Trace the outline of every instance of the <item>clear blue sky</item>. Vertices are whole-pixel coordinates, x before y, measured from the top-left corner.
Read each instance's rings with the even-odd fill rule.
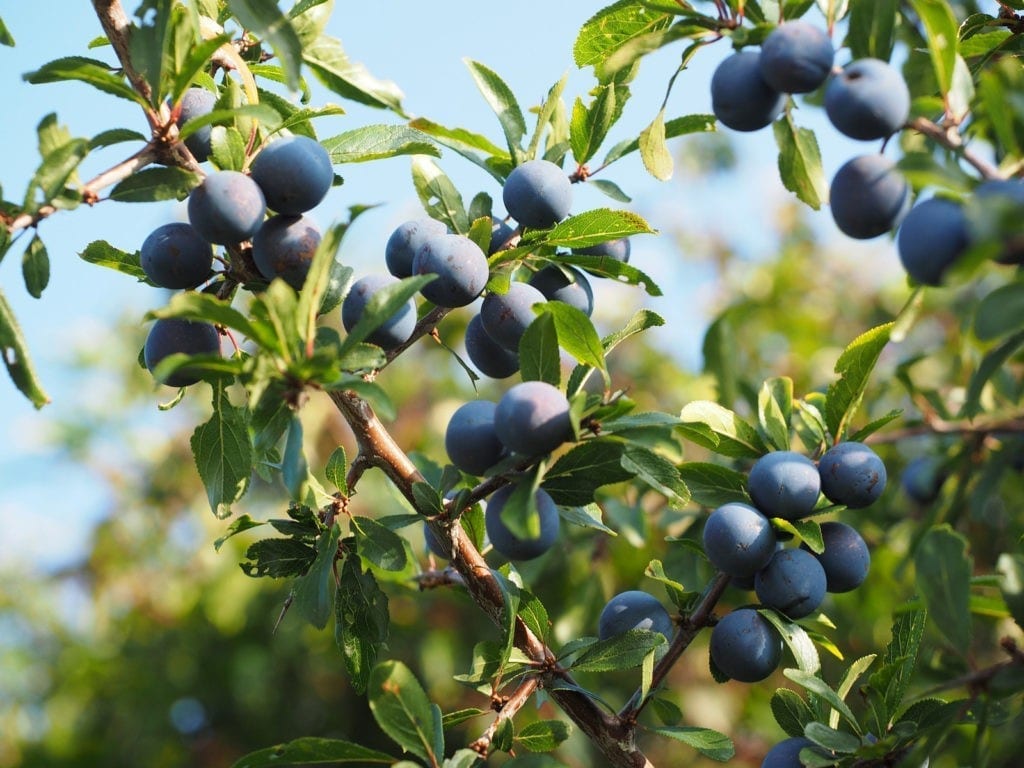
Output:
[[[83,397],[103,397],[101,392],[83,390],[85,380],[66,366],[75,340],[102,339],[118,317],[142,315],[166,301],[165,293],[81,261],[76,255],[92,240],[102,239],[133,252],[153,228],[181,214],[174,204],[104,204],[56,215],[39,227],[52,259],[52,281],[40,301],[27,296],[20,277],[20,249],[11,252],[0,266],[0,284],[24,327],[37,367],[54,403],[37,413],[1,374],[0,393],[0,547],[0,561],[22,556],[42,565],[59,563],[75,555],[92,523],[106,509],[104,485],[82,468],[54,460],[43,438],[53,420],[72,418]],[[408,112],[484,133],[501,144],[499,125],[477,92],[462,59],[477,59],[501,74],[526,108],[539,103],[553,83],[568,71],[567,102],[586,93],[594,79],[572,63],[571,49],[576,30],[601,4],[580,1],[469,2],[419,3],[408,0],[377,0],[372,3],[339,3],[328,31],[343,40],[352,59],[364,63],[375,75],[396,81],[405,93]],[[8,107],[0,123],[3,152],[0,179],[6,198],[20,199],[38,161],[34,126],[51,111],[78,137],[123,125],[145,132],[143,117],[132,104],[73,83],[30,86],[20,75],[63,55],[90,55],[111,60],[110,49],[87,50],[88,42],[101,33],[88,2],[61,2],[58,23],[32,3],[5,4],[1,14],[18,43],[16,48],[0,48],[0,90]],[[749,259],[769,254],[772,242],[757,233],[770,231],[771,200],[785,197],[774,168],[774,147],[770,130],[738,137],[742,179],[730,178],[727,188],[680,178],[661,184],[645,174],[638,155],[620,163],[610,176],[634,197],[632,206],[660,230],[731,227]],[[324,227],[356,203],[384,203],[353,226],[344,252],[357,271],[381,270],[384,243],[394,226],[419,212],[405,157],[382,162],[338,168],[347,181],[312,213]],[[632,261],[666,288],[667,298],[652,300],[637,289],[627,297],[666,316],[675,353],[696,363],[703,329],[701,295],[706,277],[676,254],[670,238],[636,238]],[[655,116],[681,50],[679,45],[645,60],[624,118],[607,143],[636,134]],[[724,40],[680,77],[669,103],[668,117],[711,110],[707,84],[714,66],[727,50]],[[468,197],[482,189],[500,203],[500,190],[488,175],[447,151],[439,162]],[[316,124],[321,138],[370,122],[397,122],[391,115],[345,103],[348,114]],[[89,156],[81,171],[86,179],[123,158],[126,144]],[[62,496],[80,501],[59,517],[41,514],[50,506],[53,473],[60,473]],[[823,147],[828,175],[857,149],[830,138]],[[591,189],[577,193],[576,210],[616,204]],[[822,128],[821,115],[809,109],[804,124]],[[170,418],[155,409],[169,389],[154,394],[153,418]],[[317,87],[313,103],[339,100]]]

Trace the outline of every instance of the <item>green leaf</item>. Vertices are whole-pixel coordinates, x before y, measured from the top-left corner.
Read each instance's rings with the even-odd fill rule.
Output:
[[[367,693],[372,714],[383,731],[405,750],[433,764],[440,762],[444,756],[435,752],[431,724],[435,718],[430,701],[412,672],[399,661],[387,661],[377,665],[371,672]]]
[[[644,572],[645,576],[663,585],[674,605],[684,611],[688,610],[691,604],[690,598],[692,593],[687,593],[683,584],[669,576],[666,572],[663,564],[658,558],[649,562]]]
[[[765,381],[758,395],[758,417],[759,425],[768,442],[777,450],[789,450],[789,424],[792,412],[793,396],[793,381],[785,376]]]
[[[303,451],[303,427],[299,417],[296,413],[291,419],[287,434],[281,469],[282,480],[292,500],[299,502],[304,498],[308,487],[308,464]]]
[[[334,450],[329,458],[325,468],[325,474],[328,481],[332,483],[338,488],[342,495],[348,495],[347,480],[348,463],[344,447],[340,446]]]
[[[772,523],[777,529],[791,534],[804,543],[816,554],[821,554],[824,550],[824,544],[820,524],[815,520],[797,520],[791,521],[780,518],[772,518]]]
[[[529,723],[515,735],[515,744],[531,752],[547,752],[555,749],[572,734],[572,724],[558,720],[541,720]]]
[[[602,486],[630,479],[634,474],[621,466],[625,444],[616,440],[597,439],[582,442],[563,454],[545,474],[542,486],[559,506],[583,506],[593,501],[596,490]]]
[[[636,477],[667,498],[672,506],[683,506],[690,498],[689,491],[681,479],[677,468],[669,461],[650,450],[635,444],[631,444],[626,447],[621,460],[622,468],[631,473]]]
[[[337,258],[341,243],[349,224],[345,222],[332,226],[322,238],[315,252],[299,294],[299,299],[296,311],[299,338],[306,343],[308,351],[310,343],[317,338],[317,317],[324,312],[325,297],[330,296],[333,303],[335,293],[340,290],[339,282],[348,284],[354,271],[340,265]],[[340,358],[350,349],[342,345],[338,352]],[[352,344],[362,340],[357,338]]]
[[[498,183],[502,183],[512,169],[512,161],[508,151],[495,145],[485,136],[460,128],[448,128],[425,118],[417,118],[409,122],[410,127],[431,136],[439,143],[454,150],[491,174]]]
[[[176,317],[192,320],[198,320],[223,325],[242,334],[263,346],[273,347],[276,341],[272,328],[268,328],[260,321],[251,322],[246,315],[230,306],[229,302],[217,298],[209,294],[188,291],[175,294],[167,306],[147,314],[147,318],[159,318]],[[102,245],[107,246],[103,241],[99,241]]]
[[[359,696],[365,694],[370,679],[370,675],[380,651],[388,641],[390,624],[389,619],[388,599],[369,570],[363,572],[358,557],[346,557],[341,572],[339,586],[335,593],[335,639],[342,652],[346,669],[353,688]]]
[[[644,166],[650,174],[660,181],[667,181],[672,177],[674,166],[673,158],[667,147],[666,140],[665,111],[663,107],[651,123],[641,131],[638,139],[641,156]]]
[[[324,629],[331,614],[332,602],[332,588],[334,584],[334,565],[338,552],[339,526],[335,523],[330,529],[322,534],[317,545],[317,556],[308,572],[297,581],[293,589],[295,607],[308,622],[319,629]]]
[[[424,208],[430,216],[444,222],[457,233],[464,234],[468,232],[471,224],[461,196],[450,180],[433,161],[426,157],[416,155],[412,162],[412,171],[414,186]]]
[[[999,556],[996,569],[999,576],[999,587],[1006,605],[1018,626],[1024,627],[1024,555],[1005,553]]]
[[[350,742],[340,740],[311,737],[304,737],[282,744],[253,752],[239,759],[233,764],[231,768],[277,768],[281,766],[304,765],[331,765],[351,763],[377,765],[393,765],[395,758],[384,753]]]
[[[601,507],[595,503],[590,503],[585,505],[565,506],[558,508],[561,519],[573,525],[592,530],[596,530],[611,536],[618,536],[614,530],[606,526],[603,521],[603,513]]]
[[[925,534],[919,545],[914,557],[918,584],[923,595],[932,619],[942,633],[962,655],[966,656],[970,646],[971,622],[969,609],[970,581],[973,565],[967,550],[967,540],[948,525],[933,528]]]
[[[667,642],[663,634],[646,630],[631,629],[623,633],[595,643],[584,650],[571,666],[574,671],[603,672],[634,668],[640,665],[649,652]]]
[[[525,119],[514,95],[506,83],[492,70],[480,63],[466,58],[464,61],[479,90],[498,118],[505,136],[511,157],[518,165],[522,160],[522,141],[526,133]]]
[[[520,589],[520,606],[517,614],[527,627],[537,638],[544,640],[548,635],[550,628],[550,620],[546,609],[538,597],[524,589]]]
[[[724,762],[731,760],[735,754],[735,749],[731,738],[726,735],[711,729],[691,726],[681,726],[669,727],[665,726],[646,729],[653,733],[680,741],[695,749],[703,755],[713,760]]]
[[[657,232],[641,217],[630,211],[601,208],[588,211],[565,219],[543,235],[545,244],[578,249],[637,234]]]
[[[15,40],[1,17],[0,20],[0,45],[11,47],[15,47]]]
[[[881,668],[872,674],[865,689],[868,701],[874,716],[874,722],[870,724],[875,734],[887,730],[890,722],[899,708],[911,682],[926,624],[927,612],[922,608],[912,608],[897,615],[892,627],[892,636],[884,654]]]
[[[364,162],[404,155],[428,155],[439,157],[440,151],[428,135],[407,126],[378,124],[357,128],[322,141],[334,164]]]
[[[263,40],[269,42],[285,73],[288,87],[293,91],[298,91],[301,65],[303,57],[303,46],[289,19],[280,11],[276,4],[263,2],[259,0],[228,0],[228,6],[239,21],[248,31]]]
[[[869,654],[856,660],[849,665],[844,672],[837,689],[837,693],[841,699],[845,700],[857,682],[873,663],[877,656],[876,654]],[[830,717],[829,725],[833,728],[838,727],[839,719],[838,714],[834,710]]]
[[[638,269],[619,260],[603,256],[596,256],[569,254],[559,256],[559,262],[564,265],[578,266],[595,276],[613,279],[618,282],[640,286],[651,296],[657,297],[662,295],[661,289],[650,276]]]
[[[79,254],[80,258],[90,263],[109,268],[136,278],[141,281],[146,281],[146,276],[141,266],[139,251],[131,253],[115,248],[106,241],[98,240],[89,244],[84,251]]]
[[[759,614],[769,621],[777,630],[796,661],[800,671],[812,675],[818,672],[821,667],[819,654],[813,642],[804,628],[773,610],[767,609],[759,609]]]
[[[681,429],[687,438],[721,455],[736,458],[758,458],[768,450],[757,430],[732,411],[716,403],[709,401],[694,401],[683,407],[680,417],[685,424]],[[698,426],[706,429],[692,429],[690,425]]]
[[[924,25],[926,33],[925,37],[941,95],[946,96],[952,87],[957,53],[958,29],[958,22],[950,6],[942,0],[911,0],[911,4]]]
[[[404,540],[397,534],[373,518],[356,516],[351,519],[357,540],[357,550],[360,556],[383,570],[395,572],[401,571],[406,567],[407,559]]]
[[[218,125],[211,128],[211,158],[214,165],[223,170],[243,171],[247,162],[246,149],[246,141],[241,132],[233,126],[224,126]]]
[[[211,508],[218,518],[224,518],[230,514],[230,506],[241,498],[247,490],[253,467],[252,447],[250,442],[246,409],[231,405],[222,383],[213,386],[213,414],[209,420],[195,429],[191,437],[190,444],[200,476],[204,484]]]
[[[399,115],[403,114],[401,102],[404,95],[395,83],[375,78],[364,65],[350,61],[338,39],[322,34],[317,39],[303,48],[303,60],[321,82],[333,92],[353,101],[373,107],[390,109]]]
[[[610,180],[602,179],[588,179],[587,183],[595,187],[604,194],[614,200],[624,203],[628,203],[632,202],[632,198],[627,194],[616,184]]]
[[[736,470],[718,465],[704,462],[686,462],[678,467],[680,478],[689,490],[692,500],[705,507],[714,508],[730,502],[751,503],[746,488],[746,475]]]
[[[543,381],[557,387],[561,386],[561,365],[558,338],[553,315],[545,312],[538,315],[527,328],[520,339],[519,346],[519,361],[522,381]]]
[[[35,298],[40,298],[49,281],[50,273],[50,262],[47,250],[38,234],[35,234],[23,254],[22,271],[27,291]]]
[[[232,522],[222,536],[215,540],[214,544],[215,550],[219,552],[223,544],[229,539],[238,534],[246,531],[266,524],[265,521],[258,521],[246,514],[239,517]]]
[[[606,372],[606,365],[603,346],[595,328],[588,315],[577,308],[563,302],[554,301],[542,304],[534,310],[548,315],[552,318],[554,324],[559,346],[582,364]]]
[[[979,364],[977,370],[972,374],[960,413],[960,417],[971,418],[981,412],[982,408],[981,401],[988,381],[1003,368],[1005,364],[1024,344],[1024,330],[1011,336],[998,346],[987,353]]]
[[[89,151],[89,142],[84,139],[71,139],[44,153],[41,161],[27,189],[23,208],[27,214],[37,212],[41,205],[55,202],[65,192],[65,186],[73,176],[78,166]],[[47,118],[39,125],[41,130]]]
[[[779,151],[778,164],[781,179],[786,189],[796,194],[800,200],[815,210],[819,210],[822,204],[828,197],[828,187],[823,170],[820,152],[814,132],[796,125],[791,112],[787,111],[784,119],[773,122],[773,130]]]
[[[896,22],[899,17],[900,0],[850,0],[849,27],[845,43],[850,47],[853,59],[868,58],[876,58],[886,61],[890,59],[895,41]]]
[[[625,99],[628,95],[628,89],[616,83],[608,83],[596,87],[592,92],[594,96],[588,107],[579,97],[574,104],[569,125],[569,139],[574,158],[579,165],[585,164],[596,154],[610,129],[621,113]]]
[[[248,548],[246,554],[247,561],[239,564],[245,574],[253,578],[267,577],[274,578],[282,578],[302,575],[306,573],[314,561],[317,553],[314,547],[302,541],[291,538],[270,538],[257,541]]]
[[[833,752],[841,754],[851,754],[857,751],[861,744],[861,739],[855,735],[833,729],[817,722],[807,724],[803,735],[815,743]],[[833,764],[830,759],[829,765]]]
[[[145,100],[119,75],[113,73],[105,62],[80,56],[71,56],[62,58],[49,62],[37,70],[24,74],[23,79],[32,84],[41,84],[74,80],[87,83],[101,91],[146,106]]]
[[[778,688],[773,695],[770,704],[773,715],[781,728],[791,737],[803,736],[805,726],[816,719],[814,713],[804,699],[791,689]]]
[[[716,119],[713,115],[701,114],[696,114],[671,119],[665,123],[665,138],[669,139],[688,134],[715,131]],[[640,149],[640,139],[624,140],[611,148],[605,157],[603,165],[607,165],[618,160],[627,155]]]
[[[126,142],[146,142],[146,137],[142,134],[133,130],[122,128],[116,128],[100,132],[95,135],[89,142],[90,149],[98,149]]]
[[[422,287],[436,278],[433,273],[406,278],[385,286],[372,295],[358,321],[345,338],[339,355],[347,354],[357,344],[363,341],[375,330],[387,322],[418,293]]]
[[[198,74],[208,66],[213,55],[220,47],[231,42],[231,36],[227,34],[221,34],[197,44],[190,48],[185,59],[175,75],[170,98],[172,102],[177,102],[192,84]]]
[[[819,677],[811,673],[798,669],[786,669],[782,671],[786,677],[817,696],[838,712],[855,731],[860,733],[860,727],[854,714],[841,698]]]
[[[870,375],[890,337],[894,323],[888,323],[872,329],[858,336],[841,354],[835,366],[835,372],[839,375],[839,379],[828,386],[825,416],[827,425],[834,437],[839,438],[844,428],[859,406]]]
[[[235,125],[239,118],[251,118],[257,121],[268,130],[275,130],[280,122],[280,115],[275,109],[266,104],[243,104],[232,107],[217,109],[211,112],[192,118],[182,125],[179,130],[179,139],[184,140],[205,126],[226,124]]]
[[[621,0],[598,12],[584,23],[578,34],[573,46],[573,55],[576,65],[581,68],[588,66],[597,67],[633,39],[669,27],[673,18],[671,14],[653,12],[635,0]]]
[[[116,185],[109,194],[109,198],[121,202],[150,202],[166,200],[180,200],[185,198],[194,187],[198,186],[200,179],[197,174],[178,167],[161,167],[144,169],[130,176]]]
[[[526,158],[532,158],[536,157],[540,141],[546,129],[550,126],[551,132],[549,139],[549,145],[557,130],[558,120],[558,115],[564,123],[564,103],[561,97],[568,79],[568,72],[550,88],[544,101],[537,113],[537,119],[535,128],[526,151]]]
[[[986,295],[979,304],[974,319],[975,333],[979,339],[989,341],[1018,330],[1024,325],[1024,283],[1014,282],[999,287]]]
[[[28,353],[27,344],[20,327],[4,294],[0,290],[0,354],[7,370],[16,386],[32,403],[37,409],[49,403],[50,399],[41,386]]]

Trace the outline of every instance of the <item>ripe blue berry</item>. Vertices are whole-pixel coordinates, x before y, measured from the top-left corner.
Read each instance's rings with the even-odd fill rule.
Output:
[[[604,640],[634,629],[643,629],[661,633],[667,638],[671,638],[673,633],[673,623],[669,614],[660,601],[648,593],[638,590],[632,590],[617,594],[607,603],[600,614],[598,634],[600,640]]]
[[[748,477],[748,491],[756,507],[768,517],[780,517],[790,521],[810,515],[816,505],[820,490],[820,477],[817,468],[811,460],[801,454],[790,451],[776,451],[762,456],[752,467]]]

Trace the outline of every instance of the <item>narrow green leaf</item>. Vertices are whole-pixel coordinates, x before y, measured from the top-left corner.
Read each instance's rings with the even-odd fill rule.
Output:
[[[529,723],[518,732],[515,737],[515,744],[531,752],[547,752],[555,749],[572,734],[572,724],[558,720],[541,720]]]
[[[243,313],[235,309],[227,302],[209,294],[188,291],[175,294],[167,306],[147,314],[147,319],[172,317],[216,323],[237,331],[264,346],[274,342],[273,330],[254,318],[253,322]],[[88,250],[97,243],[93,243]]]
[[[11,47],[15,47],[15,40],[4,22],[2,18],[0,18],[0,45]]]
[[[307,573],[298,579],[293,589],[295,608],[308,622],[319,629],[324,629],[331,614],[332,604],[332,589],[334,585],[334,565],[338,552],[339,527],[335,523],[330,529],[322,534],[317,545],[317,557]]]
[[[421,156],[415,156],[412,162],[412,171],[414,186],[424,208],[431,216],[445,223],[454,231],[461,234],[468,233],[471,224],[461,196],[452,182],[431,159]]]
[[[342,652],[346,670],[354,690],[360,695],[365,695],[370,677],[380,651],[388,641],[390,629],[388,599],[369,570],[363,571],[358,557],[346,557],[342,566],[339,586],[335,593],[335,639]]]
[[[1024,325],[1024,282],[1012,282],[995,289],[984,297],[977,308],[974,320],[975,333],[979,339],[989,341],[1018,330]]]
[[[4,294],[0,290],[0,354],[7,370],[16,386],[32,403],[37,409],[49,403],[50,399],[41,386],[28,353],[27,344],[20,327]]]
[[[926,624],[927,613],[922,606],[898,613],[892,625],[891,639],[884,654],[881,667],[870,676],[868,684],[864,688],[870,706],[875,720],[869,724],[876,733],[885,731],[901,706],[903,699],[912,680],[919,650]]]
[[[786,677],[819,697],[826,703],[838,712],[855,731],[860,733],[860,726],[855,716],[848,706],[821,678],[811,673],[798,669],[786,669],[782,671]]]
[[[851,754],[857,751],[861,744],[861,739],[857,736],[828,727],[818,722],[812,722],[807,725],[803,735],[818,745],[838,754]],[[832,758],[829,757],[829,766],[833,763]]]
[[[663,107],[649,125],[641,131],[638,139],[641,156],[644,166],[650,174],[660,181],[666,181],[671,178],[674,168],[674,162],[666,144],[665,112]]]
[[[498,118],[503,130],[511,156],[518,163],[522,161],[522,141],[526,133],[525,119],[514,95],[506,83],[492,70],[480,63],[466,58],[464,61],[479,90]]]
[[[375,765],[393,765],[395,758],[384,753],[350,742],[340,740],[311,737],[304,737],[295,740],[248,754],[235,762],[231,768],[276,768],[287,765],[331,765],[353,763]]]
[[[550,88],[544,102],[538,111],[536,125],[528,147],[526,151],[526,157],[532,159],[536,156],[542,135],[551,122],[554,116],[560,111],[564,111],[564,104],[562,100],[562,94],[568,79],[567,73]]]
[[[87,83],[101,91],[146,106],[145,100],[130,86],[126,83],[122,76],[113,73],[105,62],[80,56],[72,56],[58,59],[50,62],[36,70],[23,75],[24,80],[33,84],[41,84],[74,80]]]
[[[324,234],[315,252],[299,294],[299,298],[296,310],[297,329],[300,339],[308,344],[317,337],[317,318],[322,313],[324,298],[332,289],[332,282],[340,278],[347,280],[353,272],[349,269],[347,274],[336,269],[338,252],[348,225],[347,221],[333,226]],[[339,357],[349,350],[343,347],[339,352]],[[358,338],[353,344],[362,340]]]
[[[731,738],[726,735],[711,729],[692,726],[678,726],[674,727],[662,727],[648,728],[650,732],[680,741],[695,749],[703,755],[713,760],[724,762],[731,760],[735,755],[735,749]]]
[[[817,521],[812,519],[791,521],[780,518],[773,518],[772,523],[779,530],[784,531],[794,536],[800,541],[807,544],[811,551],[820,555],[824,550],[824,544],[820,525]]]
[[[666,643],[665,637],[661,633],[645,630],[632,629],[626,632],[595,643],[584,650],[571,666],[574,671],[605,672],[622,669],[629,669],[639,666],[650,651]]]
[[[548,636],[550,629],[550,620],[546,609],[540,599],[533,594],[525,590],[520,590],[520,605],[518,614],[525,624],[535,636],[542,640]]]
[[[889,339],[894,323],[888,323],[872,329],[858,336],[841,354],[835,366],[835,372],[839,375],[839,379],[828,386],[825,416],[827,425],[834,437],[840,437],[843,429],[860,404],[868,379]]]
[[[435,279],[437,275],[427,274],[403,279],[380,289],[370,298],[359,320],[345,338],[339,356],[353,349],[355,345],[365,340],[371,333],[389,320],[418,293],[423,286]]]
[[[263,40],[269,42],[285,73],[288,87],[293,91],[298,90],[303,51],[302,43],[288,18],[280,10],[276,4],[261,2],[257,0],[228,0],[228,6],[239,21],[248,31]]]
[[[280,122],[280,113],[268,104],[257,104],[242,104],[232,107],[215,109],[214,111],[192,118],[182,125],[179,130],[179,138],[183,140],[204,127],[214,125],[234,125],[238,127],[238,118],[251,118],[257,121],[267,130],[276,130]]]
[[[400,536],[373,518],[354,516],[352,520],[357,542],[357,550],[359,555],[382,570],[396,572],[401,571],[406,567],[407,559],[404,539]]]
[[[845,700],[857,682],[866,671],[870,668],[877,656],[876,654],[869,654],[858,659],[851,663],[845,670],[838,686],[836,690],[838,695],[841,699]],[[832,728],[838,728],[839,717],[837,712],[833,711],[830,717],[829,726]]]
[[[715,130],[716,119],[713,115],[701,114],[696,114],[671,119],[664,124],[665,140],[694,133],[711,132]],[[602,165],[607,165],[618,160],[627,155],[640,149],[640,139],[624,140],[611,148],[605,157]]]
[[[911,0],[911,4],[924,25],[929,54],[941,94],[946,97],[952,86],[957,53],[958,31],[958,23],[951,7],[941,0]]]
[[[527,328],[519,342],[519,357],[521,377],[523,381],[543,381],[559,388],[561,381],[561,368],[558,338],[553,315],[549,313],[540,313]]]
[[[613,200],[624,203],[628,203],[632,202],[632,198],[621,189],[618,185],[611,181],[606,179],[588,179],[587,183],[595,187],[604,194]]]
[[[438,764],[444,756],[435,754],[431,724],[434,719],[430,702],[417,679],[405,665],[397,661],[386,661],[377,665],[371,672],[367,692],[371,711],[380,728],[402,748],[433,764]]]
[[[47,250],[39,235],[35,234],[23,254],[22,267],[23,276],[27,291],[35,298],[40,298],[49,281],[50,275],[50,262]]]
[[[596,256],[570,254],[559,256],[559,262],[565,265],[577,266],[598,277],[609,278],[626,284],[640,286],[651,296],[657,297],[662,295],[662,291],[655,281],[648,275],[635,267],[619,260],[603,256]]]
[[[373,107],[390,109],[399,115],[403,114],[401,102],[404,95],[395,83],[377,78],[371,74],[364,65],[350,61],[340,41],[327,35],[321,35],[314,41],[304,46],[302,52],[303,60],[321,82],[332,91],[348,99]]]
[[[231,36],[227,34],[221,34],[192,46],[174,77],[170,98],[172,102],[177,102],[187,89],[191,86],[197,75],[207,67],[213,54],[222,46],[231,42]]]
[[[588,106],[578,97],[573,106],[569,127],[569,140],[574,158],[579,165],[585,164],[596,154],[612,126],[620,116],[625,100],[628,96],[628,90],[623,84],[607,83],[597,86],[592,92],[593,98]]]
[[[244,514],[234,520],[222,536],[215,540],[214,544],[215,550],[219,552],[223,544],[229,539],[238,534],[246,531],[266,524],[265,521],[258,521],[246,514]]]
[[[828,197],[828,186],[824,174],[820,152],[814,132],[796,125],[791,112],[787,112],[784,120],[778,120],[773,123],[773,131],[779,151],[778,162],[780,177],[786,189],[792,192],[803,202],[815,210],[819,210]]]
[[[78,166],[89,151],[89,142],[84,139],[71,139],[45,153],[27,189],[23,208],[26,213],[34,213],[42,205],[52,203],[65,192],[65,187],[72,178]]]
[[[773,695],[770,704],[773,715],[781,728],[791,737],[799,737],[804,735],[804,729],[807,724],[816,720],[815,715],[805,700],[794,691],[786,688],[778,688]]]
[[[325,469],[325,473],[327,480],[335,485],[343,495],[348,495],[347,480],[348,463],[344,448],[340,446],[334,450],[329,458]]]
[[[921,541],[915,554],[915,565],[917,572],[917,582],[923,595],[932,619],[942,633],[962,655],[966,656],[970,647],[971,621],[969,609],[970,581],[973,565],[967,551],[968,545],[966,539],[947,525],[933,528],[927,532]]]
[[[204,484],[211,508],[218,518],[226,518],[230,513],[230,506],[241,498],[247,490],[252,472],[253,460],[246,410],[231,404],[222,384],[213,385],[213,414],[209,420],[195,429],[191,437],[190,444],[200,476]]]
[[[773,610],[760,608],[759,613],[771,623],[779,632],[784,642],[792,654],[798,666],[799,670],[809,675],[817,673],[821,669],[820,657],[814,644],[804,628]]]
[[[194,187],[198,186],[200,179],[197,174],[178,167],[161,167],[144,169],[130,176],[116,185],[109,194],[109,198],[121,202],[150,202],[166,200],[180,200],[185,198]]]
[[[240,567],[245,574],[252,578],[282,578],[300,576],[307,572],[316,557],[316,549],[306,542],[292,538],[269,538],[257,541],[248,548],[246,554],[247,561],[240,563]]]
[[[425,118],[417,118],[409,122],[410,127],[429,135],[437,142],[454,150],[488,172],[498,183],[502,183],[514,166],[508,151],[495,145],[485,136],[460,128],[448,128]]]
[[[689,491],[681,479],[678,470],[671,462],[648,449],[635,444],[631,444],[626,447],[621,460],[621,467],[667,498],[672,506],[683,506],[690,498]]]
[[[304,498],[308,485],[308,465],[303,448],[303,426],[297,414],[292,417],[287,433],[281,469],[282,480],[292,500],[299,502]]]
[[[322,144],[329,152],[332,162],[336,164],[363,162],[405,155],[428,155],[439,157],[440,151],[428,135],[407,126],[378,124],[360,127],[324,140]]]
[[[981,412],[982,408],[981,400],[986,386],[991,378],[1002,369],[1005,364],[1024,344],[1024,331],[1020,331],[1009,338],[986,354],[971,377],[960,413],[960,417],[971,418]]]
[[[769,443],[777,450],[789,450],[789,423],[792,411],[793,393],[793,384],[791,379],[783,377],[765,380],[758,397],[758,415],[759,425]]]

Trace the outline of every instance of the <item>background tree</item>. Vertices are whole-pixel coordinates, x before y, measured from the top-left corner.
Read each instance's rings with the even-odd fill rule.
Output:
[[[109,62],[71,56],[27,74],[29,81],[79,80],[139,105],[152,135],[120,130],[82,141],[49,119],[39,127],[42,163],[22,202],[4,203],[5,251],[20,249],[28,292],[41,293],[50,267],[39,224],[105,196],[130,203],[190,196],[190,219],[216,248],[217,268],[152,317],[215,323],[235,353],[185,358],[148,341],[147,365],[158,379],[209,381],[213,407],[183,390],[167,405],[194,410],[193,425],[137,470],[97,461],[123,487],[118,513],[98,531],[90,559],[47,584],[91,597],[81,633],[39,584],[10,592],[11,651],[25,683],[9,721],[34,737],[9,747],[8,763],[136,762],[258,765],[399,761],[395,743],[416,763],[469,765],[510,752],[518,762],[638,765],[699,758],[756,762],[785,734],[807,738],[804,764],[1013,764],[1020,716],[1020,521],[1011,512],[1020,496],[1017,280],[1018,186],[974,188],[1019,172],[1019,115],[1003,109],[1019,78],[1019,21],[1011,8],[959,17],[943,3],[827,8],[821,28],[844,30],[851,57],[904,58],[911,110],[876,138],[901,125],[899,164],[885,182],[952,197],[963,208],[964,245],[920,274],[901,229],[899,253],[911,274],[942,289],[858,284],[841,253],[827,260],[798,206],[778,211],[778,257],[735,277],[733,248],[719,243],[721,310],[705,335],[703,371],[673,365],[639,333],[662,323],[647,309],[599,331],[586,313],[559,302],[542,303],[517,344],[522,377],[555,384],[568,395],[573,432],[551,457],[512,456],[481,478],[449,467],[441,443],[448,415],[475,392],[454,354],[473,310],[447,310],[422,275],[398,275],[342,334],[335,314],[355,275],[335,254],[358,207],[315,246],[292,252],[309,274],[275,280],[258,255],[261,234],[201,229],[203,177],[241,185],[249,168],[278,214],[287,208],[251,161],[277,132],[313,138],[316,121],[339,111],[298,106],[288,99],[312,75],[344,98],[382,108],[394,117],[320,140],[333,167],[412,154],[413,184],[428,214],[488,252],[487,295],[498,297],[546,264],[569,265],[657,294],[657,284],[622,256],[583,252],[652,229],[643,218],[612,206],[543,217],[492,244],[492,199],[512,169],[539,155],[564,166],[565,177],[624,202],[606,167],[638,158],[656,178],[673,173],[666,139],[682,136],[678,159],[705,162],[712,115],[658,113],[643,131],[609,148],[641,59],[663,46],[685,46],[679,73],[709,44],[727,36],[749,56],[777,25],[781,9],[626,1],[602,10],[578,31],[573,54],[598,80],[592,91],[575,99],[557,82],[528,123],[510,88],[486,65],[467,62],[480,90],[498,114],[503,141],[406,115],[395,87],[348,62],[338,42],[322,33],[327,4],[303,2],[284,12],[247,3],[147,3],[130,19],[118,3],[93,3],[113,50]],[[819,500],[816,513],[856,524],[873,556],[866,583],[794,623],[784,607],[759,609],[758,620],[786,641],[785,662],[770,682],[720,684],[725,656],[708,673],[707,628],[756,599],[704,559],[700,534],[709,510],[759,495],[745,475],[761,456],[790,448],[816,460],[830,444],[868,439],[895,479],[904,465],[927,470],[862,511]],[[828,192],[814,134],[799,125],[796,103],[775,91],[761,119],[778,141],[781,181],[804,204],[819,208]],[[528,536],[538,514],[531,485],[551,493],[563,519],[557,546],[539,558],[510,564],[485,542],[479,500],[512,483],[502,519],[513,536]],[[612,594],[647,588],[672,612],[673,637],[643,629],[596,639],[599,613]],[[46,399],[15,321],[3,302],[4,359],[18,389],[39,405]],[[84,259],[148,280],[146,257],[96,241],[83,248]],[[75,169],[95,147],[136,141],[132,156],[83,184]],[[420,290],[419,319],[409,341],[394,345],[371,336]],[[821,553],[819,517],[790,520],[780,512],[771,535]],[[435,159],[458,163],[460,154],[494,177],[490,190],[456,190]],[[153,395],[132,360],[144,339],[135,333],[117,370],[133,385],[120,410]],[[181,122],[180,103],[193,85],[216,97],[208,115]],[[95,430],[70,424],[65,448],[96,462]],[[424,518],[452,565],[423,553]],[[189,502],[203,492],[220,522],[197,520]],[[324,635],[301,626],[334,623],[341,665]],[[276,579],[267,592],[232,571],[236,561],[248,575]],[[516,193],[503,204],[526,222]],[[479,382],[495,401],[508,386]],[[278,740],[290,746],[238,756]],[[719,122],[733,121],[712,92]],[[868,190],[853,211],[877,201]],[[811,8],[785,7],[786,20]]]

